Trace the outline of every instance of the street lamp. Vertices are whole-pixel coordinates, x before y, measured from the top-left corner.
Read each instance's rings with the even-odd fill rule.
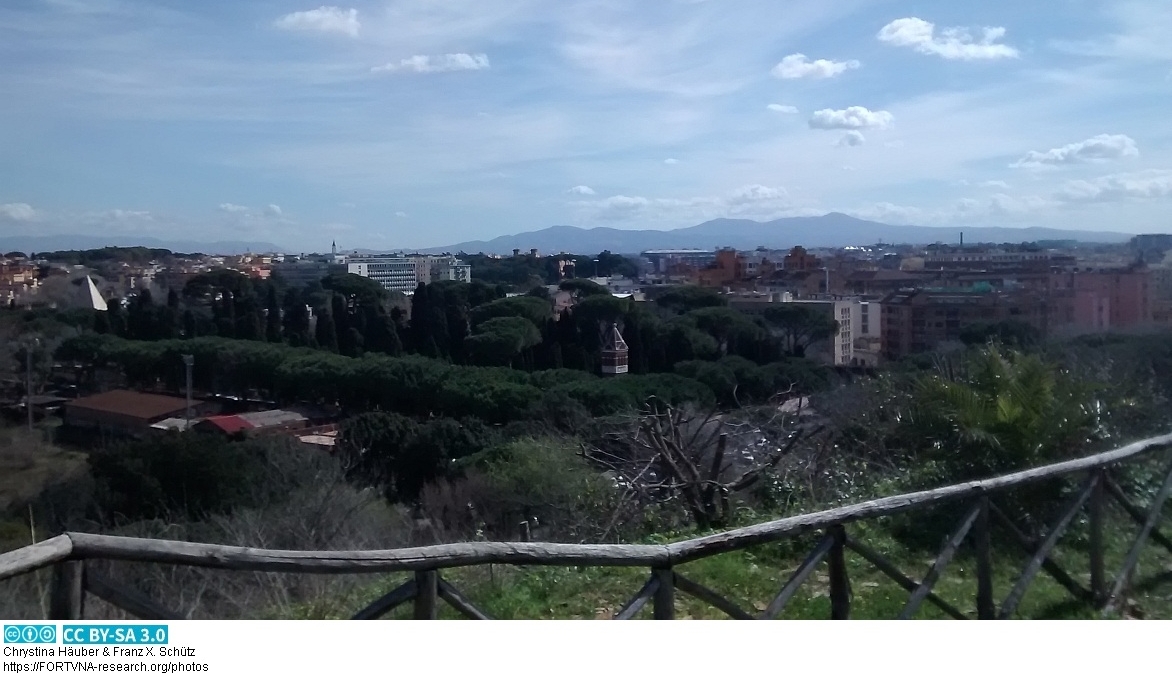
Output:
[[[190,422],[192,413],[192,370],[194,359],[193,355],[185,353],[182,357],[185,366],[186,378],[186,398],[185,421],[184,432],[186,432],[190,426]]]

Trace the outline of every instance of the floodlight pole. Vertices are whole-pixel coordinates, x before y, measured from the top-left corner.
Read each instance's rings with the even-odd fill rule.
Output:
[[[185,420],[184,432],[188,431],[191,419],[193,402],[192,393],[192,370],[194,358],[192,354],[184,354],[182,357],[185,367],[186,377],[186,397]]]

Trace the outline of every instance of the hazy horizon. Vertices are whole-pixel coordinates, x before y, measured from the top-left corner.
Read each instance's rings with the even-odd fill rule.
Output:
[[[722,217],[759,220],[837,212],[894,225],[1036,227],[1133,233],[1172,232],[1172,125],[1165,111],[1172,109],[1172,6],[1156,0],[1070,0],[1061,6],[993,0],[977,5],[870,0],[773,2],[762,0],[595,0],[555,5],[534,0],[358,2],[335,6],[269,0],[168,5],[144,0],[17,0],[0,8],[0,82],[9,96],[0,111],[0,238],[71,233],[181,240],[270,242],[290,250],[354,249],[429,248],[564,225],[670,231]]]

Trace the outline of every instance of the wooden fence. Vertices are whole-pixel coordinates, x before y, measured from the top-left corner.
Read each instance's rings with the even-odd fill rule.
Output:
[[[972,543],[976,556],[976,615],[979,620],[1012,618],[1030,583],[1043,570],[1081,602],[1111,610],[1126,591],[1144,546],[1151,540],[1172,552],[1172,542],[1156,529],[1172,486],[1172,465],[1163,472],[1160,488],[1145,510],[1136,504],[1111,476],[1118,466],[1164,453],[1172,444],[1172,433],[1139,441],[1116,450],[987,479],[894,496],[791,517],[663,545],[571,544],[520,542],[478,542],[371,551],[288,551],[75,533],[66,533],[0,556],[0,580],[52,566],[49,612],[51,620],[82,619],[86,592],[147,621],[183,618],[134,588],[116,585],[86,570],[87,560],[116,560],[246,571],[341,574],[413,571],[415,576],[358,612],[352,619],[376,619],[411,601],[414,619],[435,619],[440,599],[469,619],[490,619],[439,574],[445,569],[486,564],[639,567],[651,569],[647,581],[614,617],[629,620],[651,602],[654,619],[673,619],[677,590],[707,603],[736,619],[775,619],[814,570],[825,561],[829,570],[830,618],[849,619],[852,595],[845,551],[853,551],[910,593],[898,618],[912,618],[925,601],[954,618],[967,619],[966,614],[932,592],[935,584],[966,538]],[[814,532],[822,537],[760,615],[747,612],[719,593],[681,575],[674,568],[687,562]],[[921,580],[903,573],[895,564],[848,533],[850,523],[958,502],[969,507]],[[1080,487],[1039,542],[1031,539],[993,501],[1011,489],[1061,478],[1081,478]],[[993,596],[990,527],[996,520],[1031,556],[1006,597],[998,604]],[[1062,535],[1085,507],[1089,524],[1089,588],[1060,567],[1050,556]],[[1109,579],[1104,562],[1104,506],[1109,497],[1140,527],[1119,572]]]

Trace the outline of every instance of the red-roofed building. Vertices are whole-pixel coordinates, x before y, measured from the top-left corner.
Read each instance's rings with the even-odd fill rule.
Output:
[[[193,425],[192,429],[196,431],[207,432],[218,432],[230,436],[242,433],[255,427],[251,423],[237,415],[222,415],[209,417]]]

